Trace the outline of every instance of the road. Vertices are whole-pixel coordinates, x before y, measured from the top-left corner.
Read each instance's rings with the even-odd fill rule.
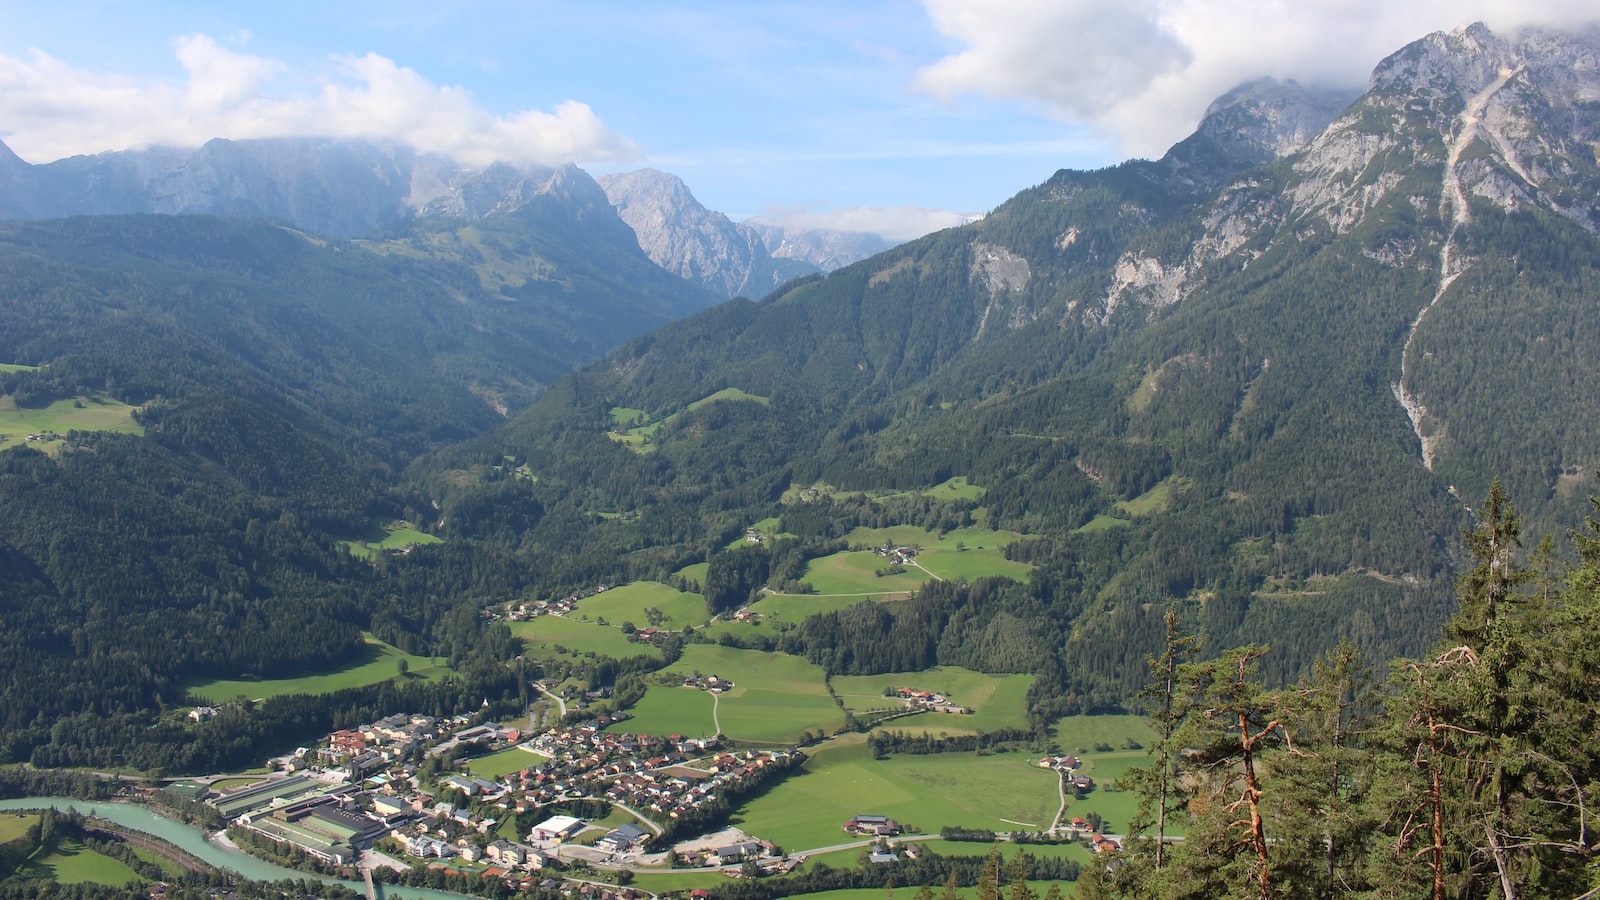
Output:
[[[542,693],[556,703],[560,713],[563,718],[567,715],[567,708],[564,699],[547,690],[541,683],[534,682],[534,686]]]

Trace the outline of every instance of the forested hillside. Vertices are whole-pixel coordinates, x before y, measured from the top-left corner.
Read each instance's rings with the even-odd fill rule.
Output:
[[[1446,614],[1468,505],[1501,475],[1537,530],[1562,531],[1580,520],[1597,438],[1589,298],[1599,256],[1580,145],[1597,125],[1569,63],[1589,49],[1586,37],[1500,38],[1480,26],[1420,41],[1379,66],[1371,92],[1296,145],[1245,152],[1198,134],[1165,159],[1087,173],[1064,171],[973,225],[933,235],[757,303],[736,301],[634,341],[491,435],[438,455],[422,469],[429,490],[443,496],[500,478],[507,455],[529,472],[545,517],[523,541],[561,572],[646,574],[713,552],[747,523],[775,516],[800,540],[736,582],[774,584],[786,566],[878,514],[846,492],[923,490],[958,475],[983,488],[982,499],[931,516],[1038,535],[1007,550],[1037,567],[1027,585],[954,587],[955,601],[925,595],[873,617],[900,617],[896,629],[950,634],[945,606],[981,596],[959,630],[989,629],[1017,658],[975,655],[959,641],[853,653],[840,671],[887,671],[911,658],[1007,671],[1042,668],[1037,705],[1060,711],[1117,707],[1133,694],[1140,661],[1158,646],[1161,610],[1176,604],[1217,646],[1271,639],[1268,679],[1290,679],[1343,637],[1379,658],[1420,651]],[[817,659],[840,658],[823,645],[896,630],[859,620],[817,643]],[[616,409],[644,410],[660,427],[621,441]],[[730,387],[759,398],[691,406]],[[1262,110],[1294,96],[1274,89],[1256,99]],[[582,522],[582,512],[628,517]]]

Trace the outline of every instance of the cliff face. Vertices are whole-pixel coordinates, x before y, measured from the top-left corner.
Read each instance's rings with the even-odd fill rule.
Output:
[[[700,205],[680,178],[651,168],[601,177],[597,180],[623,219],[634,231],[641,247],[661,267],[720,295],[760,297],[792,278],[821,271],[820,267],[796,260],[774,258],[759,232]]]

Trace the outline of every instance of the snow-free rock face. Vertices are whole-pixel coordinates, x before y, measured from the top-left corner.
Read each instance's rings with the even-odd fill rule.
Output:
[[[874,233],[825,229],[801,229],[755,219],[741,223],[760,234],[768,250],[775,258],[792,260],[812,264],[827,273],[890,249],[897,243]]]
[[[1254,166],[1294,152],[1319,134],[1334,118],[1357,98],[1357,92],[1338,89],[1316,89],[1304,87],[1295,81],[1264,78],[1241,85],[1211,103],[1194,135],[1174,146],[1164,161],[1184,171],[1199,170],[1196,174],[1204,181],[1206,171],[1224,167]]]
[[[818,271],[817,267],[795,261],[773,259],[759,233],[701,205],[679,177],[649,168],[632,172],[601,176],[598,181],[623,219],[634,231],[641,247],[659,265],[722,296],[762,296],[789,279]]]

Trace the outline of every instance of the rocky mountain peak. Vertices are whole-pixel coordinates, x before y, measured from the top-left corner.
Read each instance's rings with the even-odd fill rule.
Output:
[[[1195,133],[1172,148],[1163,161],[1205,182],[1208,171],[1218,173],[1251,167],[1294,152],[1308,143],[1359,96],[1355,90],[1306,87],[1293,80],[1262,78],[1241,85],[1217,98],[1207,110]]]
[[[738,295],[761,296],[791,278],[817,271],[814,266],[789,260],[774,260],[759,233],[701,205],[680,178],[650,168],[602,176],[597,181],[621,217],[633,230],[642,249],[661,267],[727,298]]]

